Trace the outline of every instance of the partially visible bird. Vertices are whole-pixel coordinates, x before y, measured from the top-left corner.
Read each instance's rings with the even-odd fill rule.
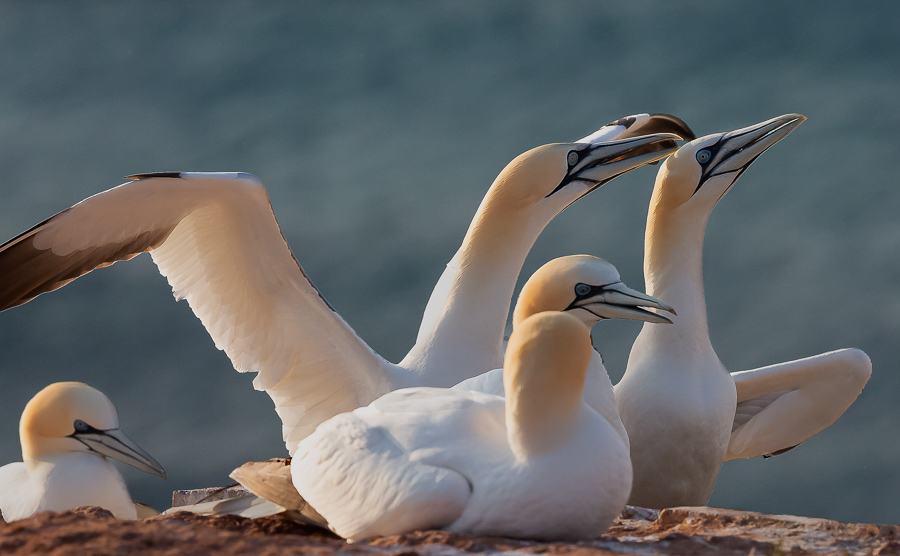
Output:
[[[117,460],[149,473],[165,478],[165,471],[157,461],[127,437],[120,429],[116,409],[103,393],[85,384],[77,382],[62,382],[49,385],[35,395],[27,404],[20,420],[20,437],[24,461],[0,466],[0,511],[6,521],[25,518],[43,510],[60,511],[88,505],[104,507],[120,519],[133,519],[137,517],[136,504],[132,502],[121,476],[108,458]]]

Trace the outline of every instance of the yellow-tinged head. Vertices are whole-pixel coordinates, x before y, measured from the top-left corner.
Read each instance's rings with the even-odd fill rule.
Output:
[[[798,114],[788,114],[744,128],[729,132],[710,135],[696,139],[684,145],[664,162],[659,171],[651,205],[661,211],[671,211],[683,206],[697,206],[708,213],[756,158],[799,126],[807,118]]]
[[[519,455],[534,455],[548,451],[565,442],[581,407],[584,382],[592,352],[589,329],[577,318],[566,313],[549,311],[533,315],[522,321],[512,334],[507,347],[504,365],[504,384],[506,395],[506,417],[512,448]]]
[[[463,242],[458,266],[466,267],[479,258],[492,260],[501,254],[518,252],[524,246],[528,247],[550,220],[574,202],[618,176],[643,165],[657,161],[675,151],[677,147],[675,140],[694,136],[682,121],[672,116],[657,114],[644,114],[620,119],[573,143],[555,143],[534,148],[516,157],[500,173],[485,196]],[[486,279],[469,273],[474,281]],[[511,241],[511,237],[526,238],[519,242]]]
[[[531,276],[522,289],[513,314],[514,330],[523,321],[534,314],[546,311],[565,311],[575,316],[588,326],[605,319],[620,319],[637,320],[656,323],[672,323],[668,318],[646,310],[642,307],[651,307],[674,313],[672,307],[657,299],[627,287],[622,281],[616,268],[610,263],[602,259],[587,255],[573,255],[550,260]]]
[[[150,473],[165,477],[165,472],[157,461],[135,444],[120,430],[117,412],[110,400],[101,392],[81,382],[60,382],[49,385],[35,395],[27,404],[20,420],[20,436],[24,461],[40,459],[76,452],[85,452],[116,459]]]
[[[534,148],[518,156],[506,166],[495,181],[488,197],[498,196],[509,209],[520,211],[541,204],[552,204],[558,211],[612,179],[635,168],[660,159],[675,151],[678,135],[665,133],[611,140],[598,132],[580,142],[548,144]]]
[[[20,420],[20,436],[23,448],[35,456],[77,451],[71,448],[81,445],[70,436],[76,432],[75,423],[80,420],[102,430],[119,428],[118,416],[115,407],[103,393],[85,384],[77,382],[60,382],[49,385],[35,395],[27,404]]]
[[[693,140],[695,135],[685,122],[675,116],[657,113],[632,115],[613,121],[591,134],[573,143],[550,144],[535,148],[517,157],[503,171],[495,184],[498,191],[508,189],[511,202],[517,200],[530,206],[557,195],[566,200],[565,206],[615,177],[647,163],[653,163],[673,152],[676,147],[674,140]]]

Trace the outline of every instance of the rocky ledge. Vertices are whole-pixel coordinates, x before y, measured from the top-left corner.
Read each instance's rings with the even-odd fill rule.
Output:
[[[637,555],[789,555],[900,554],[900,527],[890,525],[850,524],[820,519],[771,515],[703,507],[683,507],[658,511],[628,507],[606,535],[593,541],[576,543],[545,543],[486,537],[470,537],[439,531],[426,531],[349,544],[325,531],[299,524],[281,516],[252,520],[233,516],[207,517],[182,512],[133,522],[114,519],[108,511],[97,508],[82,508],[62,513],[45,512],[31,518],[11,523],[0,522],[0,554],[102,555],[125,554],[207,554],[310,555],[461,556],[476,553],[564,554],[574,556]]]

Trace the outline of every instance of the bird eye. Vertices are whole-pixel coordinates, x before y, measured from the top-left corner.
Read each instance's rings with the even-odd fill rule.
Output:
[[[591,288],[588,284],[580,283],[575,286],[575,293],[580,296],[586,295],[591,292]]]
[[[578,153],[574,151],[570,151],[567,156],[567,162],[569,166],[573,166],[578,162],[579,158],[579,157]]]
[[[74,422],[74,427],[77,432],[87,432],[90,428],[88,424],[80,419],[76,419]]]
[[[697,161],[702,164],[708,162],[711,156],[710,150],[704,149],[698,152],[696,156]]]

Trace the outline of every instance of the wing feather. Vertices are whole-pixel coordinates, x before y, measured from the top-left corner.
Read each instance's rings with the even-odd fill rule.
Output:
[[[455,470],[415,461],[409,452],[397,443],[384,428],[370,425],[354,412],[340,415],[326,422],[301,443],[292,461],[291,471],[294,484],[301,496],[326,519],[333,530],[344,538],[356,539],[395,534],[411,530],[447,527],[461,515],[471,494],[469,482]]]
[[[176,299],[186,299],[211,336],[217,348],[225,351],[238,371],[258,373],[253,386],[269,393],[283,422],[288,450],[326,418],[367,404],[391,388],[389,374],[395,369],[371,350],[321,296],[300,267],[286,243],[261,182],[249,174],[187,174],[168,173],[140,178],[88,198],[0,246],[0,309],[16,306],[93,270],[148,251],[172,287]]]
[[[746,371],[732,373],[737,389],[737,408],[726,460],[745,458],[782,453],[817,434],[835,422],[858,397],[871,375],[871,362],[865,353],[857,349],[844,349],[807,358]]]

